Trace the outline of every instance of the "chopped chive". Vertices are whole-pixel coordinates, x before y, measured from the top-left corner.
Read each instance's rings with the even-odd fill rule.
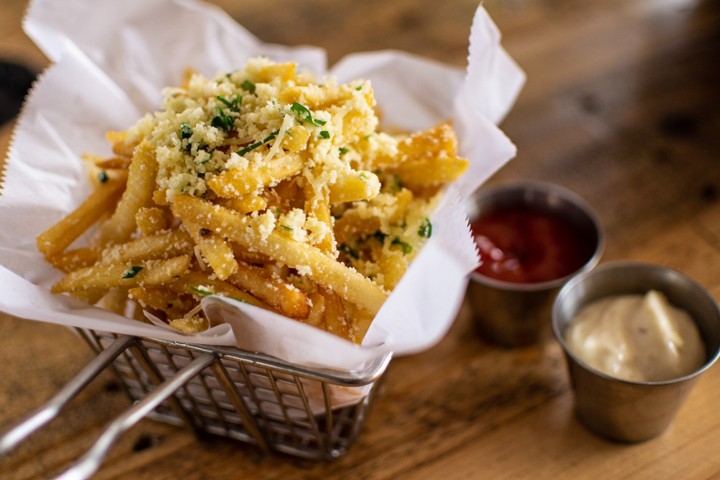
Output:
[[[319,132],[319,137],[323,139],[328,139],[330,138],[330,134],[327,130],[323,130]]]
[[[216,109],[217,115],[212,119],[211,124],[213,127],[222,129],[226,131],[230,131],[234,125],[234,119],[226,114],[219,105]]]
[[[423,223],[421,225],[418,230],[418,235],[423,238],[430,238],[432,234],[432,224],[428,218],[425,218]]]
[[[135,277],[143,268],[142,266],[132,266],[129,268],[123,273],[122,278],[125,279],[131,279]]]
[[[214,292],[202,286],[191,286],[190,285],[189,290],[201,296],[205,296],[214,294]]]
[[[242,82],[240,86],[251,94],[255,94],[256,88],[256,84],[246,79]]]
[[[181,139],[187,139],[191,137],[193,133],[193,130],[191,126],[187,123],[182,123],[181,126],[180,131],[180,135]]]
[[[231,100],[229,100],[221,96],[216,96],[217,100],[222,103],[233,111],[238,112],[240,107],[242,103],[242,95],[237,94],[235,98]]]
[[[326,124],[326,121],[318,119],[313,118],[312,114],[309,109],[305,106],[297,102],[295,102],[290,106],[290,110],[303,122],[308,122],[316,126],[322,126]]]
[[[109,181],[109,177],[107,173],[104,169],[102,169],[98,172],[97,177],[98,181],[102,184],[103,184]]]
[[[403,241],[400,238],[396,237],[392,240],[391,245],[396,245],[400,247],[403,253],[403,255],[406,255],[412,252],[412,246],[409,244]]]
[[[259,142],[254,143],[238,151],[238,154],[242,156],[243,155],[255,149],[272,140],[276,138],[278,131],[274,131],[269,135]]]
[[[342,156],[348,153],[349,149],[344,147],[340,147],[339,150],[340,156]]]

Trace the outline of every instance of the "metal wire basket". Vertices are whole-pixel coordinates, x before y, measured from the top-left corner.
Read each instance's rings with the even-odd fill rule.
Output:
[[[391,359],[390,353],[378,359],[361,371],[348,373],[302,367],[265,355],[232,348],[214,347],[119,335],[89,330],[77,330],[98,355],[49,401],[0,438],[0,455],[5,454],[58,414],[61,409],[107,366],[115,371],[122,385],[135,404],[113,420],[89,451],[59,478],[86,478],[94,473],[117,438],[145,416],[176,425],[186,425],[196,432],[205,432],[251,443],[267,453],[274,451],[315,460],[333,459],[344,455],[357,438],[381,378]]]

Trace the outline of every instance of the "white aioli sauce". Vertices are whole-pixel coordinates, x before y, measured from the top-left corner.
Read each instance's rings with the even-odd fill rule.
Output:
[[[582,309],[571,322],[565,334],[566,343],[575,356],[595,369],[612,376],[630,381],[661,381],[680,377],[691,373],[703,365],[706,359],[705,348],[695,323],[688,313],[671,305],[662,293],[652,290],[644,295],[626,295],[609,297],[593,302]]]

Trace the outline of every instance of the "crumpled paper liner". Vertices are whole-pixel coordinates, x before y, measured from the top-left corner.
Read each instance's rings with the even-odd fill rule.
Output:
[[[464,199],[515,154],[515,147],[496,125],[510,109],[525,77],[499,44],[500,34],[481,5],[477,10],[472,24],[467,72],[395,50],[348,55],[328,71],[324,51],[310,46],[289,47],[262,43],[216,7],[189,0],[149,0],[142,2],[36,0],[30,5],[24,29],[53,62],[36,83],[20,116],[8,156],[0,201],[0,310],[19,317],[82,328],[209,345],[236,345],[278,357],[297,364],[349,371],[361,370],[371,360],[392,350],[397,356],[421,351],[435,345],[451,326],[464,293],[468,273],[476,266],[477,257],[463,208]],[[371,81],[383,114],[384,125],[407,130],[425,129],[449,118],[459,134],[461,154],[472,161],[468,173],[451,187],[431,219],[434,233],[377,315],[361,347],[291,319],[225,298],[209,297],[202,301],[210,316],[223,322],[193,337],[126,318],[47,291],[60,276],[43,259],[35,246],[35,237],[76,207],[91,190],[80,157],[82,153],[111,154],[103,133],[108,130],[125,130],[145,113],[159,108],[161,88],[178,83],[186,66],[209,76],[245,63],[246,59],[263,54],[277,61],[294,61],[320,78],[328,72],[342,82],[362,77]]]

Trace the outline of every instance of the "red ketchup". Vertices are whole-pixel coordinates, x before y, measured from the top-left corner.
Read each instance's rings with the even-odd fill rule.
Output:
[[[557,215],[522,206],[498,209],[482,215],[471,224],[472,229],[480,254],[481,263],[476,271],[482,275],[503,281],[517,283],[536,283],[548,281],[566,276],[579,269],[592,255],[592,242],[568,221]]]

